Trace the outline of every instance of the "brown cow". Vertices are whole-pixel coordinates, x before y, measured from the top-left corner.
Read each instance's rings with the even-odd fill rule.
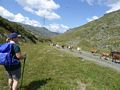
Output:
[[[104,58],[105,60],[109,60],[110,54],[111,53],[102,52],[104,53],[101,53],[100,59]]]
[[[111,52],[112,60],[112,62],[116,62],[116,60],[120,60],[120,52]]]
[[[94,56],[97,52],[97,49],[96,48],[92,48],[91,51],[91,52]]]

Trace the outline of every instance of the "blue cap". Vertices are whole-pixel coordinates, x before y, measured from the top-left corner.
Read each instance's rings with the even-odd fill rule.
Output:
[[[17,38],[18,36],[18,34],[16,33],[12,33],[8,35],[8,38],[13,39],[13,38]]]

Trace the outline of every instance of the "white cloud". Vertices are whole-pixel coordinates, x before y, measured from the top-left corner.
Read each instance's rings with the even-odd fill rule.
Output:
[[[57,32],[62,33],[68,30],[69,28],[69,27],[62,24],[50,24],[47,26],[45,26],[47,29],[53,32]]]
[[[25,17],[21,14],[19,13],[13,16],[16,16],[14,17],[14,21],[19,22],[24,22],[26,18],[27,17]]]
[[[108,13],[109,13],[120,9],[120,0],[118,2],[111,4],[110,4],[107,6],[111,8],[105,12]]]
[[[93,5],[94,1],[95,0],[81,0],[82,2],[86,2],[90,5]]]
[[[34,12],[39,16],[41,16],[50,20],[55,19],[61,18],[60,17],[60,16],[53,12],[46,10],[41,10]]]
[[[28,7],[24,7],[25,10],[29,12],[33,12],[31,13],[35,12],[30,8]]]
[[[0,15],[3,16],[3,17],[9,19],[7,18],[11,19],[14,19],[14,14],[8,11],[1,6],[0,7]]]
[[[99,18],[98,16],[94,16],[91,18],[87,18],[88,23],[89,22],[95,20]]]
[[[41,26],[39,22],[35,20],[31,20],[27,17],[26,17],[19,13],[17,14],[16,15],[10,12],[6,9],[1,6],[0,7],[0,15],[5,18],[11,21],[18,22],[25,24],[26,24],[34,26]]]
[[[56,13],[53,11],[57,9],[61,6],[58,4],[57,4],[52,0],[17,0],[17,3],[20,5],[27,11],[42,17],[46,16],[44,17],[51,20],[54,19],[58,19],[61,17]]]
[[[115,11],[120,9],[120,0],[81,0],[82,2],[86,2],[90,5],[98,4],[99,5],[104,5],[110,8],[109,9],[109,10],[106,11],[106,13],[111,13],[109,12]]]

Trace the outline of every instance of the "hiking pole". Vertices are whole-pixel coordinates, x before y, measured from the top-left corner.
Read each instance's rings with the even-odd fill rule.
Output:
[[[27,55],[25,53],[25,58],[24,59],[22,71],[21,78],[20,90],[21,90],[23,82],[23,77],[24,73],[25,63]]]

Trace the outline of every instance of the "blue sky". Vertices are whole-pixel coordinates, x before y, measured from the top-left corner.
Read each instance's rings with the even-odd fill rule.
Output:
[[[18,22],[26,24],[40,27],[43,26],[54,32],[58,32],[62,33],[71,28],[77,27],[82,25],[86,24],[86,23],[99,18],[105,14],[120,9],[120,0],[0,0],[0,15],[5,18],[11,21]]]

